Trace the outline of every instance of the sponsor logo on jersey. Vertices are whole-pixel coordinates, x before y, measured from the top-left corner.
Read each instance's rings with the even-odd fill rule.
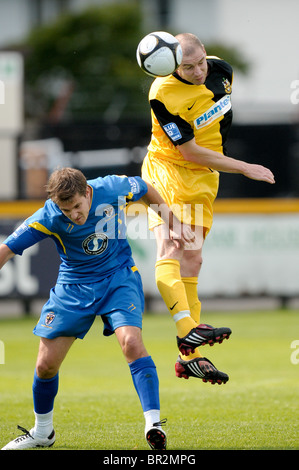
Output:
[[[197,102],[195,101],[189,108],[188,106],[188,110],[191,110],[195,104]]]
[[[194,120],[194,124],[197,129],[204,127],[212,122],[217,119],[218,119],[226,113],[231,109],[231,100],[229,95],[227,95],[223,97],[204,113],[200,116]]]
[[[128,180],[131,187],[131,192],[134,194],[136,194],[140,192],[140,186],[138,181],[133,177],[129,177]]]
[[[20,226],[18,226],[14,232],[12,234],[13,237],[16,238],[22,234],[27,230],[28,230],[28,226],[27,226],[24,221]]]
[[[177,125],[175,123],[171,122],[163,126],[163,128],[166,133],[171,140],[174,141],[181,139],[182,136]]]
[[[88,255],[98,255],[102,253],[107,249],[108,243],[108,236],[103,233],[94,233],[90,235],[83,241],[82,245],[84,252]]]

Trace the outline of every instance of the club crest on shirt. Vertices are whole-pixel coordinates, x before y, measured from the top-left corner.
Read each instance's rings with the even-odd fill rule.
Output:
[[[50,325],[54,320],[55,316],[56,315],[52,312],[51,312],[47,314],[46,317],[45,322],[46,326]]]
[[[223,78],[222,84],[223,84],[225,91],[227,94],[231,94],[232,90],[231,84],[227,78]]]
[[[84,252],[88,255],[98,255],[102,253],[107,249],[108,243],[108,236],[103,233],[94,233],[90,235],[83,241],[82,245]]]
[[[103,209],[103,213],[109,218],[115,215],[115,211],[113,206],[109,205],[107,206]]]

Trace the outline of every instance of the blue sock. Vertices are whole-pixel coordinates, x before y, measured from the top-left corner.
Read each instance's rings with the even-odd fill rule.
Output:
[[[144,412],[155,409],[156,410],[160,410],[159,389],[159,382],[155,364],[150,356],[140,358],[133,362],[129,364],[134,385],[140,400],[143,411]]]
[[[58,385],[59,379],[58,372],[54,377],[50,379],[40,379],[37,375],[35,370],[34,376],[33,385],[32,384],[33,396],[34,410],[36,413],[43,414],[47,413],[53,410],[54,404],[54,400],[58,390]]]

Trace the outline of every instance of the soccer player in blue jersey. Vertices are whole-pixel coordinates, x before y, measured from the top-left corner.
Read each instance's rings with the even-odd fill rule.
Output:
[[[15,255],[21,255],[25,249],[49,236],[54,241],[61,259],[57,282],[42,310],[40,318],[33,333],[41,337],[32,387],[35,418],[35,425],[29,432],[20,428],[25,434],[8,443],[2,450],[21,449],[51,446],[55,441],[53,422],[54,399],[58,391],[59,368],[76,337],[82,340],[99,314],[103,321],[103,334],[107,336],[115,333],[129,366],[135,388],[141,403],[145,419],[145,437],[151,449],[166,449],[166,435],[162,427],[160,417],[159,384],[155,364],[147,352],[142,339],[142,317],[144,302],[141,278],[132,258],[131,250],[125,234],[124,209],[128,201],[142,199],[145,204],[158,207],[162,217],[169,222],[170,237],[178,236],[175,243],[184,243],[193,237],[192,232],[176,233],[173,224],[177,220],[154,188],[139,177],[111,176],[87,181],[82,172],[71,168],[62,168],[52,173],[47,186],[48,198],[45,205],[20,225],[0,246],[0,268]]]

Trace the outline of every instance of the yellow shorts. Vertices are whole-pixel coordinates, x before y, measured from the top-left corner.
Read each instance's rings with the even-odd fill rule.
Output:
[[[219,172],[206,169],[189,169],[152,156],[153,155],[147,154],[143,162],[142,169],[142,178],[149,183],[158,191],[177,217],[184,223],[201,226],[205,228],[206,234],[210,230],[213,220],[213,204],[218,192],[219,180]],[[153,210],[148,209],[148,219],[149,229],[153,229],[156,226],[164,222]]]

